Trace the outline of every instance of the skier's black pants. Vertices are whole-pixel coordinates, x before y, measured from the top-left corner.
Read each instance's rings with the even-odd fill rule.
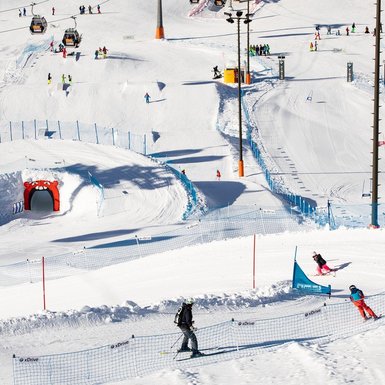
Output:
[[[191,341],[191,348],[193,352],[197,352],[198,350],[198,344],[196,336],[192,330],[186,326],[180,326],[180,328],[184,336],[182,343],[181,349],[186,349],[188,346],[188,342],[190,338]]]

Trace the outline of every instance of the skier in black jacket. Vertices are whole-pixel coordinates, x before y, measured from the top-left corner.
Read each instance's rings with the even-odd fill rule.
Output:
[[[327,265],[327,263],[320,254],[314,251],[313,254],[313,258],[314,260],[317,264],[317,274],[320,275],[321,275],[332,272],[331,271],[331,270]]]
[[[198,344],[196,336],[194,332],[195,329],[193,325],[194,321],[193,320],[192,312],[193,300],[187,300],[182,306],[182,310],[179,317],[178,326],[181,330],[184,336],[181,347],[177,352],[185,352],[192,351],[191,358],[198,357],[204,355],[198,349]],[[188,346],[188,341],[191,340],[191,350]]]

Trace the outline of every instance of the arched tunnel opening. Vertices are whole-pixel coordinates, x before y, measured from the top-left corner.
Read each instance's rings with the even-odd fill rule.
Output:
[[[33,182],[24,182],[25,189],[24,192],[24,209],[29,210],[33,209],[35,211],[60,211],[60,198],[57,181],[38,180]]]

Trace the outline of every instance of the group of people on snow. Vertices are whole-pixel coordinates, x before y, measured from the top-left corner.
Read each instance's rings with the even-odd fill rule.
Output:
[[[108,49],[104,46],[102,49],[100,46],[97,50],[96,49],[94,54],[95,56],[95,60],[99,59],[97,58],[101,58],[105,59],[107,56]]]
[[[269,44],[265,43],[265,44],[250,45],[249,47],[249,51],[252,56],[263,56],[270,55],[270,48]]]
[[[84,5],[80,5],[82,6],[79,6],[79,12],[82,16],[83,13],[84,15],[86,11],[86,7]],[[91,14],[93,13],[92,8],[93,8],[90,4],[88,7],[88,13]],[[101,8],[99,4],[97,6],[97,13],[101,14]]]

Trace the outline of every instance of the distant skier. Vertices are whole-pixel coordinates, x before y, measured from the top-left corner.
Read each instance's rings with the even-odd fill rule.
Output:
[[[144,98],[147,104],[151,103],[150,102],[150,96],[146,91],[146,95],[145,93]]]
[[[19,8],[19,17],[23,16],[22,15],[22,12]]]
[[[102,50],[103,54],[103,58],[104,60],[107,56],[107,53],[108,51],[106,47],[104,46]]]
[[[331,27],[330,24],[327,28],[327,35],[331,35],[332,34],[331,29]]]
[[[192,351],[191,358],[199,357],[205,355],[198,350],[198,344],[196,336],[194,332],[195,329],[193,325],[192,307],[194,302],[191,298],[184,303],[183,302],[182,307],[177,324],[177,325],[181,330],[184,336],[181,347],[177,352],[187,352]],[[190,339],[191,341],[191,349],[187,346]]]
[[[98,59],[99,51],[100,50],[95,50],[94,56],[95,54],[95,60]]]
[[[311,52],[314,51],[314,47],[313,42],[310,42],[310,47],[309,47]]]
[[[363,292],[354,285],[350,285],[349,289],[351,293],[350,298],[351,302],[357,307],[362,317],[366,320],[372,317],[375,319],[379,318],[377,316],[369,306],[365,303],[364,298],[365,298]],[[365,310],[369,315],[369,317],[366,315]]]
[[[53,39],[50,43],[50,51],[53,52],[54,48],[54,43]]]
[[[314,45],[314,51],[317,51],[318,49],[318,44],[317,40],[315,40]]]
[[[218,170],[217,168],[216,174],[216,178],[219,182],[221,178],[221,176],[220,170]]]
[[[62,84],[65,84],[66,83],[66,79],[65,74],[62,74],[61,78],[62,82]]]
[[[69,73],[68,78],[68,82],[71,86],[72,84],[72,77]]]
[[[365,28],[365,32],[363,33],[368,34],[370,33],[369,28],[367,25]]]
[[[323,275],[331,272],[331,270],[327,265],[327,263],[320,254],[314,251],[313,254],[313,258],[314,260],[317,264],[317,274],[319,275]]]
[[[346,27],[346,35],[349,36],[349,31],[350,33],[349,28],[349,27]]]
[[[214,78],[212,79],[218,79],[222,77],[221,73],[218,69],[218,66],[214,66],[213,68],[214,74]]]
[[[50,85],[52,81],[51,73],[49,73],[48,76],[48,85]]]
[[[89,14],[92,14],[92,8],[90,4],[88,7],[88,10]]]
[[[24,6],[23,11],[23,16],[26,16],[26,9]]]
[[[55,9],[56,8],[52,7],[52,15],[55,15]]]
[[[355,33],[356,29],[356,26],[354,21],[351,27],[351,32],[354,33]]]
[[[63,58],[66,58],[67,56],[67,51],[65,47],[64,47],[62,51]]]
[[[98,14],[102,13],[101,12],[101,9],[99,4],[98,3],[97,8]]]

